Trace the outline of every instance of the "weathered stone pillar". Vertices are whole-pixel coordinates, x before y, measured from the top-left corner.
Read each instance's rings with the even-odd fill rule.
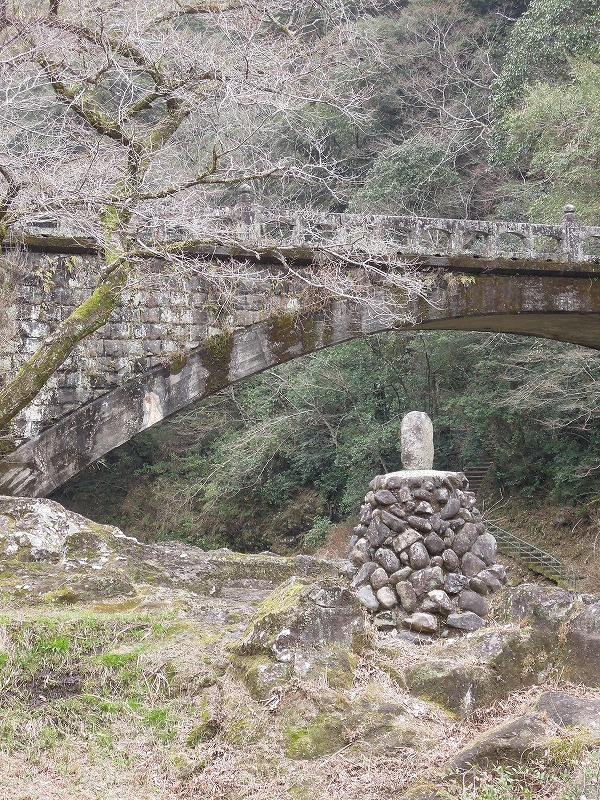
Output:
[[[432,470],[434,458],[433,424],[426,412],[412,411],[404,416],[401,423],[401,457],[403,466],[407,470]]]
[[[564,208],[564,233],[563,248],[570,262],[580,262],[583,254],[580,226],[576,214],[576,206],[568,204]]]

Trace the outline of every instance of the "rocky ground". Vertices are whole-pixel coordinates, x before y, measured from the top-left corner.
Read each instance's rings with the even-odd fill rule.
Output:
[[[51,502],[5,498],[0,500],[0,792],[1,800],[157,800],[198,798],[282,800],[413,798],[502,799],[535,797],[595,800],[600,797],[600,597],[526,583],[496,592],[487,624],[477,631],[432,638],[409,632],[378,633],[349,589],[342,562],[301,556],[241,555],[225,550],[207,552],[177,543],[143,545],[114,528],[97,525]]]

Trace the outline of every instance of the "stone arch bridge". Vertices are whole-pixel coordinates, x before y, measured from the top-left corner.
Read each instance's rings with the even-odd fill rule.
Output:
[[[193,253],[202,265],[197,274],[169,275],[169,286],[146,276],[142,287],[129,289],[107,325],[80,345],[37,399],[16,421],[11,432],[19,446],[0,460],[0,494],[46,496],[86,466],[169,415],[235,381],[315,350],[381,331],[442,329],[502,332],[540,336],[600,349],[600,228],[578,226],[573,207],[566,207],[563,226],[404,217],[363,217],[347,214],[297,214],[263,218],[243,210],[222,215],[216,241],[244,241],[246,245],[196,245]],[[32,228],[27,235],[20,276],[14,279],[14,296],[1,325],[0,374],[12,375],[43,338],[91,292],[97,251],[93,241]],[[318,275],[318,253],[335,246],[342,240],[393,239],[399,255],[428,277],[429,293],[410,302],[408,322],[405,303],[389,303],[384,285],[378,290],[380,303],[358,304],[342,298],[319,303],[291,279],[289,270],[282,280],[281,258],[285,256],[296,275],[309,268]],[[217,281],[204,278],[214,258],[253,264],[224,300]]]

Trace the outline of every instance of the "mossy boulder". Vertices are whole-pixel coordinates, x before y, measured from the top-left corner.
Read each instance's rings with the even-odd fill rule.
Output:
[[[222,698],[218,688],[213,686],[206,689],[197,701],[197,712],[194,716],[193,721],[193,726],[186,738],[186,744],[191,747],[195,746],[201,742],[209,741],[215,738],[219,732],[223,721],[222,706]]]
[[[464,771],[476,767],[488,769],[498,764],[521,764],[526,760],[535,760],[543,753],[553,752],[558,759],[567,749],[572,756],[589,748],[596,748],[600,740],[600,701],[596,698],[576,697],[563,692],[545,692],[526,714],[484,733],[456,755],[449,766],[449,771]]]
[[[461,718],[478,708],[484,707],[518,689],[542,682],[561,666],[560,653],[555,647],[555,637],[550,636],[544,646],[528,627],[507,626],[482,629],[463,637],[438,642],[418,659],[417,663],[401,671],[398,680],[403,680],[410,691],[441,706]]]
[[[364,639],[364,619],[359,604],[345,585],[334,581],[314,583],[302,578],[294,577],[284,583],[265,599],[249,622],[241,643],[234,648],[238,663],[248,681],[248,685],[255,697],[265,692],[266,685],[277,683],[292,675],[303,678],[326,674],[329,686],[346,687],[351,683],[357,659],[356,653],[361,649]]]
[[[315,718],[306,724],[290,725],[284,730],[283,743],[286,757],[294,759],[313,759],[334,753],[344,746],[344,723],[342,718],[334,713],[321,712]]]
[[[453,660],[445,658],[427,661],[409,668],[406,673],[406,681],[409,691],[436,704],[460,717],[464,716],[472,711],[480,697],[488,695],[490,691],[490,676],[488,672],[477,665],[457,663]]]
[[[270,697],[277,688],[287,683],[293,675],[292,664],[274,661],[267,655],[257,655],[235,660],[235,665],[243,680],[252,698],[258,700],[264,700]]]
[[[517,619],[547,631],[557,631],[560,626],[572,616],[577,607],[577,600],[574,594],[564,589],[555,587],[547,587],[531,583],[521,585],[512,591],[507,597],[508,603],[505,612],[511,619]]]
[[[240,554],[225,548],[208,552],[179,542],[145,544],[112,526],[100,525],[47,499],[0,497],[0,590],[15,598],[23,597],[30,602],[69,603],[133,596],[140,587],[164,587],[170,590],[219,597],[232,602],[252,605],[263,599],[277,586],[294,575],[314,578],[338,576],[338,563],[305,556],[284,557],[267,554]]]
[[[600,601],[589,605],[570,621],[566,631],[565,642],[566,653],[565,668],[567,677],[574,681],[580,682],[593,687],[600,687]]]

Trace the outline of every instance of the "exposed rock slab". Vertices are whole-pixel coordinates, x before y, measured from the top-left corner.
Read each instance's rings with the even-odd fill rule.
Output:
[[[137,585],[166,586],[216,597],[223,593],[230,599],[249,600],[252,591],[255,599],[262,599],[283,581],[292,576],[337,576],[342,565],[302,555],[289,558],[268,554],[238,554],[225,548],[209,551],[177,542],[146,544],[126,535],[116,527],[100,525],[47,499],[0,497],[0,558],[3,568],[0,579],[0,592],[7,596],[32,602],[53,602],[66,603],[135,595]]]
[[[585,731],[590,746],[600,741],[600,700],[582,698],[561,692],[547,692],[542,695],[530,712],[485,734],[457,755],[450,765],[452,769],[463,770],[479,767],[487,769],[501,763],[522,763],[526,760],[535,760],[557,737],[556,725],[563,729],[563,735],[573,736],[572,731],[567,733],[566,729],[576,725]]]

